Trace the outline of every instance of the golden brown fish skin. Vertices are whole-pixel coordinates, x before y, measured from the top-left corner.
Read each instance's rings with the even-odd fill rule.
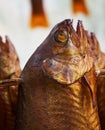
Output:
[[[98,79],[97,84],[97,95],[98,109],[100,120],[102,130],[105,130],[105,77],[100,76]],[[91,42],[93,53],[94,61],[96,70],[104,69],[105,67],[105,53],[102,52],[100,48],[99,43],[95,35],[96,34],[91,33]]]
[[[90,33],[92,34],[88,34],[88,40],[89,44],[91,47],[92,53],[91,53],[94,60],[94,64],[95,68],[97,71],[101,69],[104,69],[105,67],[105,54],[101,51],[98,40],[97,39],[94,33]],[[105,84],[104,80],[105,78],[103,77],[99,77],[97,81],[97,98],[98,106],[98,110],[100,121],[101,126],[102,130],[104,130],[105,128],[105,108],[104,110],[105,106]]]
[[[56,129],[64,130],[68,129],[69,130],[77,130],[75,129],[82,130],[94,130],[94,127],[96,130],[100,130],[100,125],[98,117],[97,108],[97,106],[93,107],[92,105],[92,101],[91,96],[89,90],[87,86],[82,86],[80,82],[77,82],[71,85],[63,85],[58,83],[54,80],[49,78],[43,74],[42,70],[33,67],[32,69],[28,68],[29,69],[29,73],[27,74],[33,75],[35,75],[31,77],[31,76],[26,79],[26,72],[24,72],[25,75],[24,80],[28,82],[26,82],[21,87],[20,85],[19,92],[21,97],[19,103],[22,105],[19,105],[18,110],[18,121],[16,130],[32,130],[36,129],[41,130],[58,130]],[[35,79],[38,77],[37,81],[35,83]],[[95,89],[93,89],[93,93],[95,93]],[[38,73],[36,75],[34,71]],[[27,85],[31,83],[31,86]],[[93,72],[88,72],[91,73]]]
[[[41,45],[34,53],[27,63],[21,75],[23,82],[19,87],[19,94],[18,107],[16,123],[16,130],[58,130],[56,129],[63,130],[95,130],[100,130],[100,124],[98,114],[96,96],[96,89],[97,91],[96,85],[97,77],[94,70],[93,65],[93,59],[89,53],[90,49],[87,42],[82,43],[79,40],[78,34],[75,31],[72,25],[72,20],[68,19],[58,24],[54,27],[49,35]],[[81,38],[82,40],[84,37],[83,33],[85,32],[82,27]],[[78,29],[81,30],[81,26],[79,26]],[[78,72],[78,65],[80,70]],[[82,47],[85,46],[86,50]],[[87,62],[87,58],[89,62]]]
[[[17,103],[18,87],[19,86],[10,86],[8,87],[0,87],[0,130],[14,130],[15,124],[16,111]],[[4,43],[1,36],[0,39],[0,80],[7,79],[9,79],[19,77],[19,76],[21,72],[19,60],[15,49],[13,45],[7,36],[5,37],[5,41]]]
[[[94,60],[94,64],[97,71],[98,70],[105,68],[105,53],[103,53],[100,47],[99,42],[94,33],[90,33],[89,43],[91,47],[92,52],[91,50],[92,54],[92,56]]]
[[[104,130],[105,128],[105,77],[100,77],[98,78],[97,87],[97,97],[98,107],[98,111],[100,119],[101,126],[102,130]]]
[[[105,128],[105,77],[99,77],[97,85],[98,87],[97,95],[98,107],[99,114],[101,126],[102,130],[104,130]]]
[[[1,36],[0,39],[0,79],[6,79],[10,77],[15,78],[13,77],[18,77],[20,73],[19,59],[18,57],[15,49],[9,38],[7,36],[5,37],[5,41],[4,43]]]

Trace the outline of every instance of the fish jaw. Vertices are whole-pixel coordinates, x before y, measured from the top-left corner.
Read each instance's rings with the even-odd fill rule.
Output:
[[[86,55],[85,59],[83,59],[80,57],[76,58],[78,57],[74,57],[67,62],[67,60],[63,60],[55,58],[49,59],[49,58],[43,61],[42,68],[45,74],[46,74],[50,77],[54,79],[60,83],[63,84],[71,84],[75,82],[80,78],[87,72],[91,69],[93,65],[93,61],[92,58],[91,58],[87,56]],[[86,61],[88,60],[90,61],[87,65]]]

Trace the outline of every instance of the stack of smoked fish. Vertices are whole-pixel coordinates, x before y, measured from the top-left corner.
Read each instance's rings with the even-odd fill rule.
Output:
[[[11,50],[11,56],[15,57],[15,63],[13,59],[2,58],[2,43],[4,47],[4,44],[1,39],[0,48],[1,46],[0,59],[0,67],[1,71],[0,92],[0,112],[0,124],[0,129],[5,130],[12,130],[13,126],[14,126],[12,120],[16,121],[15,130],[77,130],[105,130],[105,83],[104,79],[105,71],[105,54],[101,51],[99,43],[94,33],[90,33],[86,30],[85,30],[81,21],[78,22],[76,31],[73,26],[73,20],[67,19],[57,24],[54,28],[53,28],[48,36],[44,41],[37,49],[29,59],[20,75],[20,70],[19,63],[17,55],[12,55],[14,49]],[[11,66],[14,65],[16,66],[11,68],[14,70],[9,69],[8,75],[4,74],[4,72],[7,72],[6,66],[9,66],[9,62]],[[17,95],[17,86],[13,87],[13,91],[9,91],[12,89],[12,85],[16,85],[19,84],[18,89],[18,98]],[[3,51],[6,55],[8,48]],[[7,38],[6,45],[10,43]],[[14,76],[12,80],[11,78],[14,74],[18,76]],[[6,127],[5,123],[8,123],[8,128]],[[9,116],[6,119],[5,115]],[[15,110],[17,105],[17,111]],[[17,75],[16,72],[19,72]]]

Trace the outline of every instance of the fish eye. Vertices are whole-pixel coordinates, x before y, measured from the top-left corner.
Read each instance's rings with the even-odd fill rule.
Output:
[[[54,36],[55,41],[59,43],[64,44],[67,42],[68,38],[68,34],[67,30],[61,29],[63,30],[57,30]]]

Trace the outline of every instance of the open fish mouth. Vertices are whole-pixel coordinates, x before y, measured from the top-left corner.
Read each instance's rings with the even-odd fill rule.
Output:
[[[87,60],[91,60],[87,58],[89,58],[87,55],[86,59],[82,59],[81,57],[74,57],[69,60],[70,59],[66,60],[68,59],[54,58],[48,58],[43,61],[42,68],[45,74],[46,74],[50,77],[51,77],[57,81],[62,84],[71,84],[75,82],[80,78],[87,72],[91,69],[92,65],[93,65],[91,61],[89,64],[86,64],[85,61]]]

